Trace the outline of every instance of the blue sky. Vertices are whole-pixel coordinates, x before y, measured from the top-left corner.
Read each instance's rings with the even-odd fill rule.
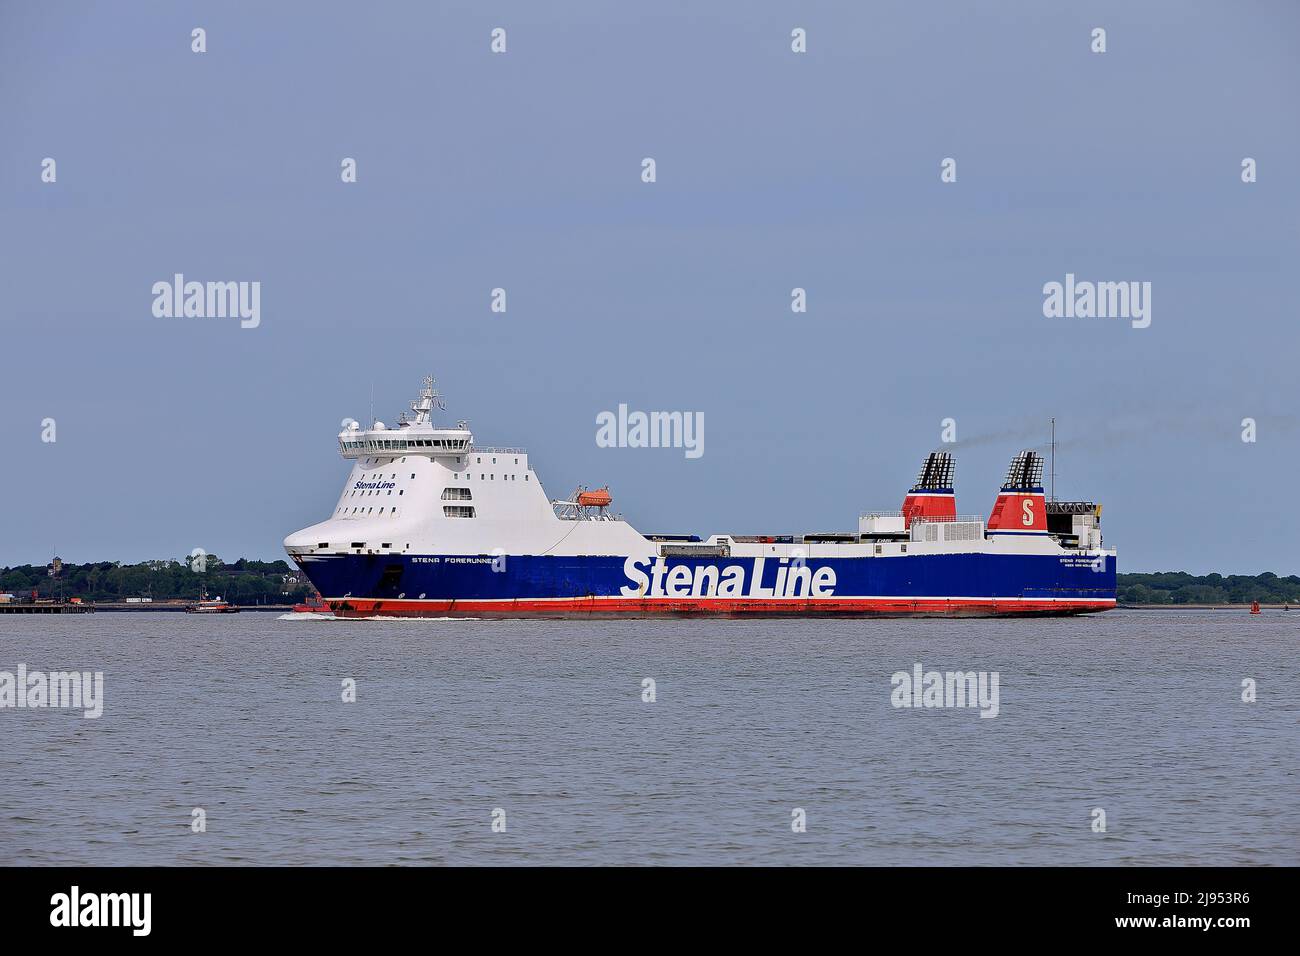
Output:
[[[958,511],[987,514],[1011,453],[1046,440],[1048,418],[1058,418],[1058,494],[1102,500],[1107,544],[1119,547],[1120,569],[1297,573],[1300,526],[1289,490],[1300,463],[1295,295],[1300,189],[1296,176],[1300,9],[1293,3],[713,3],[39,4],[0,5],[0,448],[0,564],[177,557],[199,547],[223,557],[280,557],[283,535],[328,516],[346,473],[333,439],[344,416],[395,418],[430,371],[481,444],[524,444],[550,494],[609,483],[618,509],[641,530],[756,533],[854,528],[860,511],[896,507],[947,417],[956,419]],[[1042,285],[1069,274],[1097,281],[1150,281],[1153,322],[1044,318]],[[153,317],[151,286],[179,272],[197,280],[261,282],[261,322]],[[704,413],[706,453],[597,447],[596,415],[619,407]],[[790,312],[791,288],[807,289],[808,313]],[[507,29],[507,54],[489,52],[492,28]],[[807,29],[808,53],[790,52],[792,28]],[[489,311],[492,288],[507,289],[507,313]],[[1241,183],[1242,158],[1258,161],[1258,183]],[[342,158],[357,159],[358,182],[340,182]],[[1092,28],[1107,29],[1107,53],[1090,52]],[[940,183],[942,158],[957,159],[957,182]],[[207,30],[207,53],[190,52],[192,28]],[[43,158],[57,160],[57,183],[40,182]],[[657,183],[641,182],[642,158],[656,159]],[[1257,420],[1257,442],[1240,440],[1244,417]],[[44,418],[57,421],[57,442],[40,440]]]

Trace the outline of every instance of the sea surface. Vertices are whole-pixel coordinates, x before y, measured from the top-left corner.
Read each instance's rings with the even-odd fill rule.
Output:
[[[7,864],[888,864],[1300,864],[1300,611],[1117,611],[1083,618],[1026,620],[640,621],[336,620],[261,612],[205,618],[162,612],[0,618],[0,671],[103,671],[103,716],[94,720],[69,711],[0,708],[0,859]],[[891,674],[922,669],[999,672],[999,714],[983,719],[975,708],[895,708]],[[1245,679],[1256,681],[1256,701],[1242,701]],[[194,808],[204,810],[206,831],[193,832]],[[356,702],[342,701],[347,679],[355,681]],[[643,701],[647,677],[654,681],[654,702]]]

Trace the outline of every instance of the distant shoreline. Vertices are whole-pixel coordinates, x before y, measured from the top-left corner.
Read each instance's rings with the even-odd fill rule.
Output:
[[[108,562],[72,564],[55,557],[49,564],[0,567],[0,603],[29,601],[33,595],[45,601],[76,598],[106,610],[163,610],[166,603],[193,603],[211,594],[242,608],[285,608],[308,600],[314,595],[310,582],[302,571],[283,559],[267,562],[243,559],[230,562],[197,550],[183,560],[167,559],[131,564]],[[1271,609],[1285,609],[1289,605],[1300,610],[1300,575],[1281,576],[1271,571],[1255,575],[1219,574],[1194,575],[1187,572],[1130,572],[1115,574],[1114,593],[1117,606],[1136,609],[1178,607],[1203,610],[1248,607],[1253,601]]]
[[[119,602],[94,602],[89,605],[97,612],[115,613],[126,612],[182,613],[194,602],[182,602],[178,603],[166,602],[143,604],[127,604]],[[294,609],[294,604],[235,604],[231,602],[233,607],[238,607],[240,611],[259,612],[290,612]]]
[[[1248,609],[1252,606],[1250,602],[1240,603],[1144,603],[1120,602],[1115,606],[1119,609],[1150,610],[1185,609],[1190,610],[1235,610]],[[1260,602],[1260,610],[1293,610],[1300,611],[1300,604],[1268,603]]]

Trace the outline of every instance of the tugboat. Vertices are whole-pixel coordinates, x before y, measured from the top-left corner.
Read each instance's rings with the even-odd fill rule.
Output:
[[[291,610],[296,613],[332,614],[332,609],[321,597],[318,593],[313,593],[303,602],[295,604]]]
[[[205,591],[199,601],[184,608],[186,613],[211,614],[238,613],[240,609],[226,602],[219,596],[214,599],[208,599]]]

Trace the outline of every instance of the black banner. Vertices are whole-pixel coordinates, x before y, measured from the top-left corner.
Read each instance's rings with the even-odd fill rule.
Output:
[[[573,939],[625,929],[630,941],[688,921],[731,940],[765,937],[775,922],[817,934],[839,929],[864,939],[902,934],[948,948],[1027,933],[1053,933],[1069,939],[1206,940],[1220,946],[1288,925],[1281,910],[1295,872],[1284,870],[1203,868],[1117,869],[608,869],[189,868],[0,869],[0,911],[7,940],[77,934],[79,942],[115,939],[125,942],[317,941],[334,944],[374,939],[376,933],[463,929],[492,935],[536,932],[562,924]]]

